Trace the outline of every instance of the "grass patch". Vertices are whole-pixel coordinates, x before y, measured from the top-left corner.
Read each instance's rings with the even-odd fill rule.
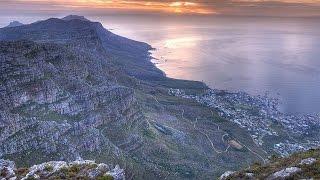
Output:
[[[39,49],[37,48],[33,48],[32,50],[25,54],[24,55],[26,58],[31,59],[35,58],[38,54],[39,53]]]
[[[269,164],[262,165],[261,163],[254,163],[251,167],[251,168],[235,173],[236,174],[232,176],[228,179],[241,179],[245,173],[253,173],[255,179],[265,179],[269,177],[269,176],[278,171],[291,167],[297,167],[301,168],[301,171],[297,173],[293,174],[289,177],[286,179],[320,179],[320,150],[318,149],[315,149],[304,152],[296,153],[290,156],[285,158],[281,158],[276,156],[272,156]],[[308,164],[302,165],[300,165],[301,160],[313,157],[312,158],[318,159],[315,163],[307,165]]]
[[[44,170],[49,172],[53,171],[53,167],[50,165],[46,165],[44,169]]]
[[[152,129],[147,128],[149,129],[144,129],[143,131],[143,135],[148,138],[152,139],[156,139],[156,135],[157,136],[155,132],[152,131]]]
[[[114,180],[114,178],[110,175],[103,175],[105,176],[98,177],[97,180]]]

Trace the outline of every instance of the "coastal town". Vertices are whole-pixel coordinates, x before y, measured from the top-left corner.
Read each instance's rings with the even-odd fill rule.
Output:
[[[214,109],[218,112],[220,116],[235,123],[249,132],[255,144],[259,146],[264,146],[264,138],[267,136],[283,136],[284,133],[286,138],[274,138],[277,139],[283,139],[278,142],[275,140],[273,144],[272,150],[283,156],[287,156],[294,152],[311,149],[320,145],[320,137],[317,129],[320,129],[320,118],[318,114],[298,115],[289,115],[282,113],[279,109],[279,99],[269,97],[267,94],[263,96],[252,96],[244,92],[231,92],[223,90],[210,89],[205,93],[200,95],[192,94],[187,94],[184,90],[178,89],[170,89],[169,94],[171,95],[194,100],[206,106]]]

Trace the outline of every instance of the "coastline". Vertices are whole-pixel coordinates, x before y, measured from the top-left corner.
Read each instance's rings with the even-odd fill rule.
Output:
[[[317,113],[301,114],[290,114],[280,111],[280,99],[271,97],[266,94],[264,96],[260,95],[251,95],[244,91],[233,91],[210,88],[205,82],[195,81],[189,81],[192,82],[202,83],[206,88],[204,92],[188,93],[188,89],[178,89],[170,88],[169,93],[174,96],[195,100],[197,102],[207,107],[217,110],[222,117],[227,119],[236,124],[240,127],[248,131],[256,145],[262,147],[272,150],[278,153],[282,156],[288,156],[294,152],[303,151],[319,147],[320,145],[320,139],[313,137],[297,140],[297,136],[301,136],[320,123],[320,117]],[[270,127],[275,123],[281,125],[286,136],[287,141],[272,141],[272,143],[266,142],[269,140],[264,140],[266,136],[279,136],[279,132],[275,131]],[[160,70],[166,78],[168,78],[179,81],[181,80],[186,81],[190,80],[176,79],[167,77],[166,73],[159,68],[156,63],[152,62],[152,59],[160,60],[152,56],[152,51],[157,50],[153,47],[150,51],[149,60],[157,70]],[[235,108],[236,104],[248,106],[245,108]],[[253,108],[256,112],[252,112]],[[274,148],[266,148],[269,146]],[[219,95],[224,94],[223,97]]]

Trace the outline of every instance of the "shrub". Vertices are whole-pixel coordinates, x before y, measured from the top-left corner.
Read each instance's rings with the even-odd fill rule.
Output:
[[[21,168],[17,169],[15,173],[19,176],[23,176],[22,177],[26,176],[29,170],[27,169],[29,168]]]
[[[72,173],[78,173],[80,171],[80,167],[76,165],[74,165],[70,167],[69,172]]]
[[[46,165],[44,169],[44,170],[49,172],[53,171],[53,167],[50,165]]]
[[[114,180],[114,178],[110,175],[103,175],[105,176],[98,177],[97,180]]]

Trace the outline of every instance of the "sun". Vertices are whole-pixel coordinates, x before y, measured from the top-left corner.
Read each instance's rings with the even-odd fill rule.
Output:
[[[177,7],[174,11],[174,12],[179,14],[184,12],[183,11],[183,10],[178,8]]]
[[[178,7],[183,5],[183,3],[181,2],[173,2],[168,5],[171,7]]]

